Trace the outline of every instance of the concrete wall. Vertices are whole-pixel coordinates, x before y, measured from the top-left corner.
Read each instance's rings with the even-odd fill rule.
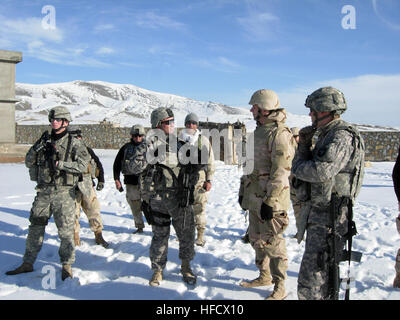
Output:
[[[15,98],[15,65],[22,61],[22,53],[12,51],[0,50],[0,124],[1,122],[0,131],[0,143],[15,143],[15,102],[17,101]]]

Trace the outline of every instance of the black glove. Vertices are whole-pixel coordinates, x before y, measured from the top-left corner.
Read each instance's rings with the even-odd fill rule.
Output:
[[[45,131],[37,142],[34,144],[33,149],[35,152],[39,152],[41,150],[46,147],[46,142],[50,139],[50,135],[49,135],[48,131]]]
[[[306,146],[311,146],[312,142],[312,139],[315,133],[316,130],[317,129],[311,126],[306,126],[299,131],[299,144],[308,145]]]
[[[104,182],[98,182],[96,189],[97,191],[101,191],[104,187]]]
[[[271,220],[273,217],[273,211],[272,207],[269,206],[263,202],[261,208],[260,212],[261,218],[261,219],[265,221],[267,220]]]
[[[242,205],[243,198],[244,197],[239,195],[239,197],[238,201],[240,206]]]

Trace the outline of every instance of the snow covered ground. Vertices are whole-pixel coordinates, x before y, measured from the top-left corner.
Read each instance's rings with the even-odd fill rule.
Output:
[[[191,287],[183,284],[179,270],[178,245],[174,231],[171,235],[167,267],[160,287],[156,288],[147,285],[152,273],[150,268],[149,249],[151,238],[151,228],[147,226],[143,235],[131,234],[135,229],[129,207],[125,199],[125,193],[120,193],[115,189],[112,174],[112,166],[117,150],[95,150],[105,166],[106,188],[97,193],[101,204],[105,239],[111,244],[108,249],[96,245],[85,215],[81,215],[81,246],[76,249],[76,261],[73,266],[74,278],[62,282],[60,272],[61,267],[58,254],[59,241],[53,217],[47,226],[44,245],[34,266],[34,272],[15,276],[5,276],[5,272],[19,265],[24,252],[29,222],[29,212],[35,195],[34,188],[24,164],[0,164],[0,290],[0,300],[13,299],[123,299],[169,300],[262,300],[272,291],[272,287],[245,289],[238,285],[242,279],[252,279],[258,275],[254,262],[254,252],[250,245],[242,243],[240,239],[247,226],[247,222],[237,203],[237,195],[241,170],[234,166],[227,166],[218,161],[213,187],[210,193],[207,208],[206,246],[196,248],[196,255],[192,263],[193,268],[198,277],[197,286]],[[363,187],[354,209],[358,233],[353,242],[354,250],[363,252],[362,263],[352,263],[351,271],[356,280],[351,291],[351,300],[400,300],[400,290],[392,288],[396,252],[400,245],[400,237],[397,232],[394,220],[398,213],[391,175],[394,162],[373,163],[366,171]],[[289,266],[286,287],[288,294],[287,300],[297,300],[297,278],[304,247],[304,242],[299,245],[291,236],[295,233],[294,213],[290,211],[290,224],[286,232]],[[345,274],[348,266],[343,264],[340,270]]]

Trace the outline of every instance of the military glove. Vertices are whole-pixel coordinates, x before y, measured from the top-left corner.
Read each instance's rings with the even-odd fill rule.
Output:
[[[312,138],[316,130],[316,129],[311,126],[306,126],[299,131],[299,144],[308,145],[306,146],[311,146],[312,142]]]
[[[261,215],[261,219],[265,221],[267,220],[271,220],[273,217],[273,211],[272,207],[269,206],[263,202],[261,206],[260,215]]]
[[[41,150],[46,147],[46,142],[50,139],[50,135],[49,135],[48,131],[45,131],[37,142],[34,144],[33,149],[35,152],[39,152]]]
[[[98,182],[96,189],[97,191],[101,191],[104,187],[104,182]]]

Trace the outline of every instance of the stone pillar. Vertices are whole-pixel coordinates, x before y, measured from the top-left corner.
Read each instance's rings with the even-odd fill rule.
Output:
[[[0,50],[0,124],[1,122],[0,131],[0,162],[13,162],[23,159],[25,148],[19,148],[15,143],[15,134],[16,130],[15,123],[15,103],[18,101],[15,97],[15,65],[22,61],[22,53],[13,51]]]

